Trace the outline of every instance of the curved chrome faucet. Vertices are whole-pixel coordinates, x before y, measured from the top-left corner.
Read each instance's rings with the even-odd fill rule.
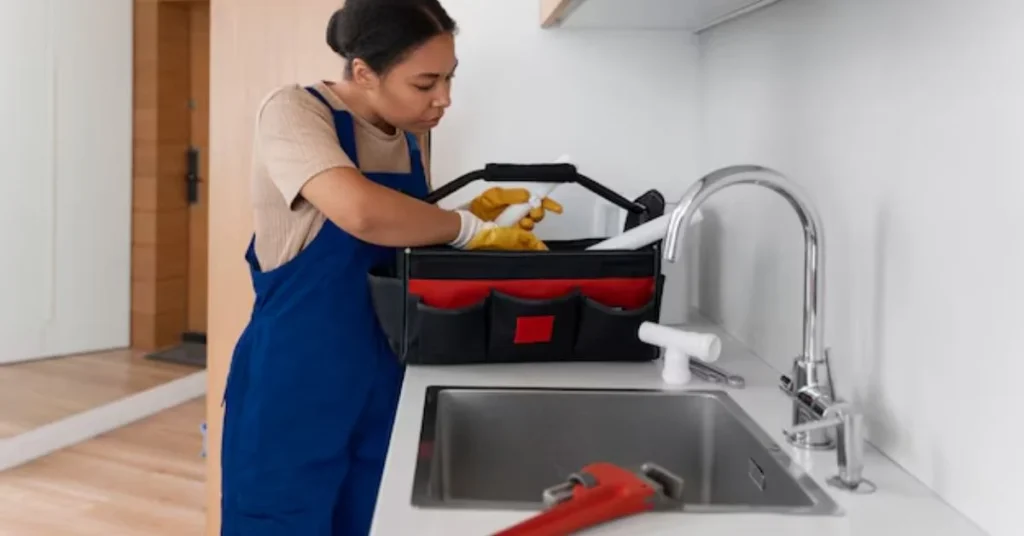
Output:
[[[824,285],[822,277],[825,247],[819,217],[804,195],[777,171],[756,165],[738,165],[718,169],[700,179],[688,189],[671,215],[664,243],[664,260],[675,262],[678,255],[678,246],[696,210],[713,194],[727,187],[739,184],[751,184],[765,187],[783,196],[796,211],[803,228],[805,244],[803,325],[803,352],[793,362],[793,381],[789,381],[788,394],[794,398],[793,425],[797,426],[822,417],[825,407],[831,404],[833,393],[828,361],[823,342],[824,327],[823,316]],[[799,447],[817,449],[830,449],[836,445],[830,429],[811,428],[787,436],[790,442]],[[816,411],[813,404],[802,402],[800,396],[816,403],[822,411]]]

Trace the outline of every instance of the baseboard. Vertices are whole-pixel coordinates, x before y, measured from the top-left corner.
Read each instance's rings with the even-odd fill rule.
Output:
[[[121,399],[40,427],[16,436],[0,441],[0,471],[20,465],[142,419],[206,394],[207,372],[201,371],[157,387]],[[200,423],[196,423],[196,433],[199,434]]]
[[[182,341],[195,343],[206,344],[207,342],[207,334],[203,332],[184,332],[182,335]]]

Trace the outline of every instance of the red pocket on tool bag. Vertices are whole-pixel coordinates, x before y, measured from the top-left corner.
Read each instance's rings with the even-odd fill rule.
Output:
[[[578,328],[580,293],[575,290],[556,298],[532,299],[516,297],[494,290],[490,296],[488,340],[488,362],[520,362],[546,356],[564,355],[566,360],[571,358]]]

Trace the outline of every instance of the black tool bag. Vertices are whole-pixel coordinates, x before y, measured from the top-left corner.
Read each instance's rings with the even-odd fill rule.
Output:
[[[638,340],[637,331],[643,321],[658,322],[663,284],[660,242],[638,250],[585,251],[605,238],[547,241],[549,251],[465,251],[445,246],[404,249],[393,264],[376,267],[369,276],[375,310],[393,351],[406,363],[431,365],[571,361],[649,361],[657,358],[659,350]],[[627,211],[625,230],[664,214],[664,198],[654,189],[633,202],[577,172],[572,164],[488,164],[484,169],[468,173],[434,192],[427,199],[435,203],[477,179],[489,181],[575,182]]]

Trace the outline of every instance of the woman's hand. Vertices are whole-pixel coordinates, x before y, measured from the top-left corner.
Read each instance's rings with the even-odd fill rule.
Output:
[[[499,227],[495,226],[484,228],[474,236],[464,248],[470,250],[510,250],[533,251],[547,251],[547,246],[530,231],[517,227]]]
[[[532,195],[529,190],[522,188],[512,188],[492,187],[473,199],[468,210],[484,221],[494,221],[504,210],[513,205],[530,202]],[[546,197],[540,200],[540,206],[532,208],[528,215],[521,219],[517,224],[524,230],[532,230],[544,217],[546,212],[554,212],[560,215],[563,211],[563,206],[551,199]]]
[[[535,236],[532,232],[516,226],[502,227],[491,221],[486,221],[467,210],[455,210],[461,220],[459,235],[449,244],[458,249],[473,250],[516,250],[539,251],[547,250],[546,245]]]

